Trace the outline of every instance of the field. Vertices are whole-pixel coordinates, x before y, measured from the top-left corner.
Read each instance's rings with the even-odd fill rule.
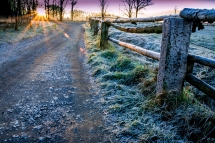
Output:
[[[156,79],[158,62],[155,61],[116,45],[110,42],[106,50],[103,51],[99,49],[100,36],[93,36],[89,29],[89,25],[84,25],[86,31],[85,40],[88,52],[88,62],[92,68],[92,75],[94,76],[96,83],[100,85],[101,91],[103,96],[100,102],[104,110],[107,127],[106,130],[112,133],[115,140],[113,142],[194,142],[214,142],[215,127],[214,129],[215,121],[215,105],[213,101],[205,95],[187,83],[185,83],[185,87],[182,95],[178,97],[169,94],[164,102],[160,98],[155,96]],[[189,53],[196,54],[210,58],[215,58],[215,48],[214,36],[215,27],[205,26],[205,29],[192,34]],[[160,34],[131,34],[122,32],[112,28],[109,29],[110,37],[158,52],[160,51],[160,46],[162,35]],[[214,85],[214,69],[209,68],[196,64],[193,72],[200,78],[203,79],[212,85]],[[124,26],[135,27],[140,25],[120,24]]]

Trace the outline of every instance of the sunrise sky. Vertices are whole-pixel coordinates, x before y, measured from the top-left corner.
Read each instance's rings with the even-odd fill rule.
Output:
[[[177,13],[184,8],[191,8],[210,9],[215,8],[215,0],[153,0],[154,4],[155,5],[149,6],[145,9],[147,10],[142,10],[141,13],[143,13],[138,16],[141,17],[145,17],[163,15],[170,14],[174,14],[174,7],[177,6],[178,8]],[[98,0],[78,0],[78,3],[75,8],[76,9],[82,10],[88,12],[95,12],[95,13],[99,12],[99,4]],[[107,12],[113,14],[122,16],[123,5],[121,1],[122,0],[108,0],[108,7]],[[68,17],[69,17],[70,6],[68,5],[66,8],[66,12]],[[120,11],[119,9],[120,7]]]

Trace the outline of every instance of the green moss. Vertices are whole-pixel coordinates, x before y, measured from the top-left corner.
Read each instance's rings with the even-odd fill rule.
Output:
[[[97,68],[93,71],[92,76],[96,77],[102,74],[106,74],[107,72],[104,68],[100,67],[98,68]]]
[[[100,56],[109,60],[117,59],[118,55],[115,50],[107,50],[103,51],[100,55]]]
[[[128,71],[134,68],[134,64],[132,63],[131,59],[127,58],[123,56],[120,56],[112,66],[110,69],[112,71]]]

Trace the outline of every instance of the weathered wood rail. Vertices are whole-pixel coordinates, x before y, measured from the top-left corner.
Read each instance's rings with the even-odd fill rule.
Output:
[[[99,19],[90,19],[89,21],[91,28],[94,32],[94,35],[98,34],[98,26],[101,21],[101,37],[100,46],[103,50],[109,40],[119,45],[139,53],[143,55],[154,59],[159,61],[158,80],[157,78],[156,96],[165,92],[177,95],[180,95],[183,89],[184,81],[188,81],[189,83],[215,100],[215,88],[211,86],[205,82],[195,77],[192,73],[193,68],[195,63],[197,63],[214,68],[215,68],[215,60],[195,55],[188,54],[188,50],[190,42],[190,37],[192,30],[193,22],[198,21],[206,21],[210,23],[215,21],[215,10],[211,10],[191,9],[186,8],[180,12],[180,18],[178,15],[168,16],[163,16],[147,18],[120,19],[109,19],[103,21]],[[154,22],[157,21],[163,21],[162,30],[162,35],[161,52],[159,53],[152,51],[127,43],[117,40],[108,36],[108,30],[110,26],[112,26],[119,30],[132,33],[148,33],[143,30],[147,28],[134,29],[136,28],[126,28],[119,26],[113,23],[141,22]],[[152,27],[146,27],[149,28],[154,28]]]
[[[147,50],[138,46],[137,46],[123,42],[110,37],[109,36],[109,40],[119,45],[129,49],[145,56],[149,57],[153,59],[158,60],[160,59],[160,53],[155,52],[150,50]]]
[[[110,24],[110,25],[115,28],[122,31],[130,33],[162,33],[162,25],[150,26],[149,26],[142,28],[137,27],[139,28],[137,28],[123,27],[113,23]]]

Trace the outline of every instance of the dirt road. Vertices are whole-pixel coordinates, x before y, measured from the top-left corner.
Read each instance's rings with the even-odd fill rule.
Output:
[[[57,142],[62,143],[66,142],[77,143],[81,142],[88,143],[94,143],[103,142],[103,133],[102,135],[103,125],[101,111],[95,101],[98,99],[98,91],[93,85],[87,72],[86,66],[84,64],[84,51],[80,48],[84,48],[84,43],[83,36],[84,30],[80,25],[84,23],[65,23],[60,25],[66,30],[62,33],[51,37],[52,38],[46,37],[42,40],[38,40],[34,45],[26,44],[19,44],[18,47],[11,45],[7,45],[6,51],[1,52],[0,59],[0,142],[14,142],[18,143],[29,142]]]

